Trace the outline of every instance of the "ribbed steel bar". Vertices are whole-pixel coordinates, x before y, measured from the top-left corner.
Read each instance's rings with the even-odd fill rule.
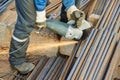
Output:
[[[51,68],[45,77],[44,80],[50,80],[50,77],[53,72],[55,68],[58,64],[59,63],[60,63],[62,58],[59,56],[56,60]]]
[[[88,75],[92,74],[91,73],[91,70],[93,66],[93,64],[96,65],[94,64],[100,50],[100,46],[101,47],[104,40],[103,38],[102,40],[99,41],[101,41],[98,47],[96,53],[95,51],[96,54],[94,56],[93,61],[90,66],[88,70],[87,71],[86,78],[84,79],[87,79]],[[117,16],[118,18],[119,13],[118,13],[114,16],[114,20],[112,21],[113,22],[113,26],[116,21]],[[103,34],[107,34],[108,32],[107,31]],[[104,38],[106,37],[104,36],[103,36]],[[109,26],[110,26],[110,25],[109,24]],[[109,28],[109,27],[108,26],[108,28]],[[111,22],[110,22],[110,23],[111,23]]]
[[[96,2],[93,12],[95,14],[97,14],[97,12],[99,8],[98,8],[100,4],[102,1],[103,0],[96,0]],[[101,1],[101,2],[100,3],[100,1]]]
[[[118,6],[117,2],[119,1],[116,1],[112,8],[110,13],[108,17],[104,26],[105,29],[107,26],[106,22],[107,23],[110,22],[110,25],[113,21],[115,20],[113,20],[116,15],[115,15],[117,11],[118,13]],[[117,4],[117,9],[116,7]]]
[[[59,6],[60,6],[60,5],[62,1],[60,0],[58,0],[50,4],[46,7],[46,12],[47,14],[53,11],[54,10]]]
[[[112,40],[114,35],[114,32],[110,37],[110,38],[107,43],[105,47],[104,46],[105,52],[104,51],[100,59],[96,69],[93,77],[93,80],[97,80],[96,77],[101,66],[105,55],[106,55],[106,51],[107,51]]]
[[[97,0],[97,3],[95,7],[95,10],[96,11],[92,12],[98,15],[102,15],[101,14],[106,4],[107,0]]]
[[[54,75],[52,80],[58,80],[62,72],[62,70],[63,70],[65,65],[68,58],[64,59],[63,59],[61,63],[61,64],[57,70],[55,75]]]
[[[107,10],[106,14],[103,15],[105,15],[104,18],[103,18],[101,23],[99,24],[102,24],[98,27],[101,28],[105,25],[107,25],[105,24],[109,22],[106,22],[110,20],[107,18],[110,18],[112,16],[111,11],[111,10],[114,6],[116,4],[117,0],[113,0],[115,1],[112,1],[111,5],[110,5],[108,10]]]
[[[119,13],[118,20],[116,22],[116,27],[115,25],[114,32],[117,33],[118,33],[120,28],[120,11],[119,9]]]
[[[92,14],[96,5],[97,1],[98,0],[92,0],[89,10],[89,11],[88,15]],[[92,7],[91,8],[91,6],[92,6]]]
[[[105,72],[108,65],[108,61],[109,62],[112,55],[114,49],[117,41],[117,37],[119,36],[115,35],[114,36],[114,37],[110,46],[110,48],[109,48],[107,53],[101,66],[99,72],[96,77],[96,80],[102,80],[104,75],[105,75]]]
[[[3,0],[1,1],[0,2],[0,7],[5,4],[8,0]]]
[[[75,57],[77,53],[79,48],[82,41],[83,40],[79,40],[77,44],[75,45],[73,50],[70,56],[67,61],[63,71],[59,79],[60,80],[65,80],[70,69],[71,65],[72,64]]]
[[[84,10],[86,5],[87,7],[90,1],[90,0],[85,1],[87,2],[82,3],[82,5],[80,5],[79,9],[80,9]]]
[[[83,67],[84,63],[84,62],[88,54],[88,52],[90,49],[90,48],[92,45],[94,41],[97,34],[98,34],[98,32],[97,28],[91,39],[86,49],[83,54],[83,56],[82,56],[80,61],[75,72],[77,75],[74,77],[73,75],[72,80],[74,80],[74,78],[77,80],[79,80],[79,77],[81,73],[84,66]]]
[[[94,74],[93,74],[95,70],[95,67],[97,67],[97,65],[100,59],[100,56],[102,56],[102,52],[103,52],[104,48],[103,46],[105,46],[106,41],[107,42],[107,39],[109,36],[106,36],[109,31],[108,29],[109,29],[109,27],[112,27],[110,26],[111,24],[109,24],[109,27],[107,27],[106,31],[105,31],[105,34],[104,34],[102,39],[105,40],[104,43],[102,43],[103,45],[102,46],[101,49],[100,48],[99,54],[95,63],[96,65],[93,66],[93,69],[91,71],[89,78],[87,78],[91,80],[94,75]],[[108,23],[105,23],[108,24]],[[106,26],[107,26],[107,25]],[[106,38],[107,37],[107,38]],[[106,40],[105,39],[106,39]]]
[[[114,54],[110,64],[109,66],[109,70],[108,68],[107,72],[105,76],[105,79],[103,80],[112,80],[112,78],[115,68],[120,57],[120,41],[119,39],[118,44],[117,46]]]
[[[84,66],[80,75],[79,79],[83,80],[87,72],[87,70],[89,66],[90,65],[91,65],[92,58],[93,58],[98,45],[103,33],[104,29],[100,29],[102,30],[99,30],[97,36],[96,34],[95,42],[94,40],[93,44],[88,52],[88,54],[84,62],[84,65],[81,66]]]
[[[28,80],[35,80],[36,78],[39,74],[42,69],[46,63],[48,59],[48,58],[44,56],[40,58],[40,60],[33,71],[32,72],[27,79]]]
[[[61,61],[60,59],[60,61],[55,68],[52,73],[49,79],[47,80],[52,80],[58,69],[61,64],[62,59]]]
[[[110,44],[110,42],[107,41],[109,40],[110,41],[112,35],[114,35],[113,29],[115,25],[115,20],[116,22],[115,16],[117,19],[116,15],[117,16],[116,12],[117,12],[119,8],[118,9],[119,5],[118,4],[116,9],[112,8],[114,9],[113,14],[113,15],[110,20],[108,26],[109,29],[105,40],[104,42],[107,42],[109,43],[106,43],[104,51],[103,50],[103,54],[100,60],[97,68],[94,76],[94,79],[96,75],[97,76],[99,70],[102,64],[105,57]],[[114,22],[114,23],[113,24],[113,22]],[[104,43],[104,44],[105,44],[105,43]]]
[[[105,58],[103,58],[103,59],[106,59],[103,61],[102,66],[100,67],[99,74],[97,75],[97,79],[100,79],[101,77],[103,77],[103,74],[107,66],[107,64],[110,58],[110,55],[112,55],[112,53],[111,52],[113,51],[111,51],[107,53],[107,49],[104,51],[104,54],[107,54],[105,55]],[[109,31],[111,31],[112,33],[114,33],[112,28],[111,28],[114,25],[114,27],[113,28],[117,25],[115,24],[116,20],[119,14],[119,12],[116,13],[114,17],[115,19],[114,19],[112,24],[111,27],[110,27],[111,29]],[[117,37],[115,37],[115,40],[113,40],[113,43],[112,42],[109,50],[112,50],[114,48],[115,44],[116,41],[115,40],[117,40]],[[111,34],[108,32],[108,35],[107,36],[110,36]],[[117,9],[117,12],[119,8]],[[119,6],[118,6],[119,7]],[[115,12],[115,11],[114,12]],[[119,27],[119,26],[118,27]],[[108,46],[108,45],[107,45]],[[110,53],[111,53],[111,54]],[[102,60],[102,59],[101,59]],[[102,74],[101,74],[102,73]]]
[[[95,35],[97,31],[98,30],[93,29],[90,34],[81,52],[78,57],[78,58],[75,63],[67,79],[68,80],[75,79],[76,76],[78,72],[76,69],[77,69],[78,65],[81,60],[86,49],[89,43],[92,43],[92,40],[95,38],[92,36],[96,36]],[[89,46],[90,46],[90,45],[89,44]],[[75,71],[76,71],[76,72],[75,73]],[[73,77],[73,78],[72,79],[72,77]]]
[[[0,4],[0,14],[3,12],[12,1],[13,0],[2,0]]]
[[[101,0],[101,5],[99,7],[100,10],[99,10],[98,14],[101,15],[108,1],[109,0],[103,0],[102,2]]]
[[[43,80],[50,69],[52,65],[56,58],[54,57],[53,57],[49,59],[44,67],[37,77],[36,80]]]
[[[109,0],[101,16],[97,23],[96,28],[98,28],[102,21],[105,22],[105,20],[102,20],[106,18],[104,16],[108,17],[105,15],[108,15],[111,9],[111,7],[108,7],[113,5],[113,3],[111,3],[111,0]]]
[[[3,0],[1,4],[0,2],[0,9],[4,8],[2,7],[7,7],[9,3],[11,3],[12,0],[5,0],[4,2]]]

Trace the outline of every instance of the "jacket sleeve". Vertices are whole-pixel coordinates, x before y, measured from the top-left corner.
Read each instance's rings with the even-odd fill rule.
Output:
[[[75,5],[75,0],[62,0],[63,5],[65,6],[65,10],[66,10],[72,6]]]
[[[34,0],[35,8],[36,6],[36,11],[43,11],[45,9],[47,0]]]

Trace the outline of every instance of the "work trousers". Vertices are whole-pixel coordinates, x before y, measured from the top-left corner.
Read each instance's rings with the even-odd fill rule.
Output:
[[[16,10],[18,15],[17,20],[14,31],[12,37],[10,47],[9,53],[10,57],[9,55],[9,60],[12,66],[13,65],[17,65],[21,64],[26,61],[26,52],[29,42],[29,37],[32,30],[33,30],[36,18],[36,11],[34,5],[33,0],[15,0],[16,6]]]

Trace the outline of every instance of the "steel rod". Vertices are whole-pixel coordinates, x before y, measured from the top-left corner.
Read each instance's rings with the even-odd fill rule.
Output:
[[[36,78],[39,74],[42,69],[46,63],[48,59],[48,58],[44,56],[40,58],[40,60],[33,71],[32,72],[27,79],[28,80],[35,80]]]
[[[53,57],[49,59],[44,67],[37,77],[36,80],[43,80],[47,73],[51,67],[54,61],[55,61],[55,57]]]
[[[115,68],[120,57],[120,39],[119,41],[114,54],[110,64],[109,67],[109,68],[105,76],[105,79],[103,80],[112,80],[112,78]]]
[[[116,18],[114,16],[117,16],[116,13],[118,11],[119,8],[115,9],[115,11],[113,13],[114,16],[112,16],[108,25],[108,28],[110,28],[108,33],[107,33],[107,36],[105,40],[105,42],[107,42],[107,40],[111,39],[111,36],[114,35],[114,32],[112,32],[113,31],[113,29],[116,19],[113,19],[113,18]],[[103,54],[100,60],[101,62],[99,62],[99,65],[98,65],[99,67],[97,68],[97,70],[96,70],[96,76],[98,74],[98,70],[99,70],[101,64],[101,66],[105,56],[106,56],[107,49],[108,50],[109,46],[110,43],[107,43],[106,47],[105,47]],[[119,7],[119,5],[117,5]],[[109,26],[111,26],[109,27]],[[113,9],[114,9],[114,8]],[[112,22],[113,22],[113,23]],[[112,23],[112,24],[111,23]]]
[[[98,53],[100,49],[100,47],[101,47],[104,40],[102,39],[103,40],[99,40],[101,41],[98,47],[96,52],[95,53],[97,54],[95,54],[92,62],[88,70],[87,71],[86,78],[84,79],[87,79],[88,75],[90,75],[92,67],[96,64],[94,64],[96,59],[98,55]],[[114,20],[113,21],[114,24],[116,22],[116,18],[117,18],[119,13],[117,13]],[[106,31],[105,35],[107,33]],[[118,25],[117,24],[117,26],[118,26]]]
[[[78,60],[77,58],[76,62],[73,67],[70,73],[70,74],[67,79],[68,80],[72,79],[73,80],[75,79],[79,70],[81,66],[82,65],[78,66],[80,61],[83,60],[81,61],[85,60],[82,58],[85,56],[84,53],[87,48],[88,47],[92,44],[92,40],[93,40],[97,32],[97,30],[93,29],[90,35],[85,44],[85,45],[82,50],[79,56],[78,55]]]
[[[106,69],[109,61],[111,57],[116,44],[117,38],[119,36],[115,35],[109,49],[108,50],[108,51],[105,58],[103,63],[102,64],[100,68],[99,73],[96,77],[97,80],[99,80],[103,79],[103,77],[105,74]]]
[[[56,66],[57,64],[58,66],[58,62],[59,64],[62,58],[60,57],[58,57],[49,71],[45,77],[44,80],[48,80],[53,72]]]
[[[59,80],[60,74],[61,76],[62,70],[63,70],[65,65],[67,61],[67,57],[65,60],[64,58],[61,64],[56,72],[56,73],[53,78],[52,80]]]
[[[90,64],[91,66],[91,61],[94,56],[95,50],[96,50],[98,45],[103,33],[104,29],[101,29],[96,36],[95,40],[93,44],[88,52],[88,54],[85,61],[84,62],[85,64],[81,66],[84,66],[82,70],[82,72],[79,78],[79,79],[83,80],[87,72],[87,70],[89,66]]]
[[[109,9],[109,5],[111,4],[111,0],[109,0],[101,16],[96,25],[96,28],[98,28],[101,22],[104,17],[105,16],[107,16],[105,14],[108,9]]]
[[[79,48],[82,41],[83,40],[79,40],[77,44],[75,45],[73,50],[72,53],[68,59],[63,71],[59,79],[60,80],[65,80],[67,76],[67,75],[72,63],[73,63],[73,61],[77,53]]]

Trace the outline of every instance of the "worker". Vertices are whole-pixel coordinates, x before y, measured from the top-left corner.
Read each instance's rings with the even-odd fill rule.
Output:
[[[15,0],[16,6],[16,10],[18,15],[16,25],[15,23],[15,28],[13,32],[10,45],[9,56],[9,61],[11,65],[11,67],[15,69],[21,73],[22,74],[26,74],[33,70],[33,69],[35,66],[34,64],[30,63],[29,64],[26,60],[26,51],[28,47],[29,41],[29,37],[31,32],[34,28],[34,24],[35,25],[40,28],[45,28],[46,26],[46,13],[45,9],[47,0]],[[67,15],[67,18],[70,19],[73,12],[75,11],[79,11],[76,7],[75,5],[75,1],[73,0],[62,0],[63,5]]]

